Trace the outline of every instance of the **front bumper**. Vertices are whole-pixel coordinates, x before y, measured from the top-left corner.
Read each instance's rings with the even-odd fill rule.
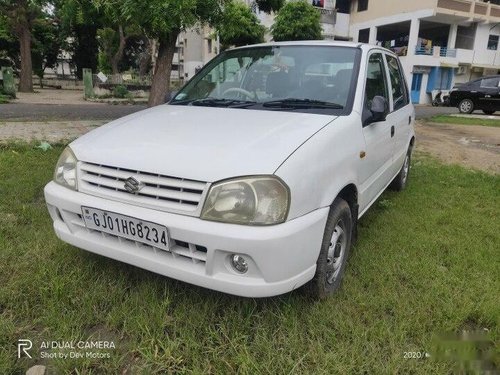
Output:
[[[328,208],[319,209],[308,214],[279,225],[263,227],[237,225],[205,221],[198,218],[158,211],[113,201],[70,190],[51,181],[45,188],[45,197],[57,236],[62,240],[77,247],[169,277],[200,286],[231,294],[248,297],[264,297],[282,294],[300,287],[314,276],[328,213]],[[81,213],[81,206],[88,206],[137,218],[166,226],[169,230],[171,251],[164,251],[150,246],[85,228]],[[242,254],[248,259],[249,271],[243,275],[233,270],[229,261],[230,254]]]

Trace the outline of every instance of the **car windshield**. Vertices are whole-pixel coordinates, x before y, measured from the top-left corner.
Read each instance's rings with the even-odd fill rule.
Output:
[[[358,65],[359,53],[358,48],[333,46],[314,46],[270,46],[243,48],[224,52],[209,63],[174,97],[170,104],[241,108],[251,109],[317,111],[321,113],[325,111],[342,112],[352,103],[351,90]]]

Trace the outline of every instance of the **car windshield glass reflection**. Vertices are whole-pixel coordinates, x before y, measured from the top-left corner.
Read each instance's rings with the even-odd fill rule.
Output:
[[[320,46],[274,46],[237,49],[223,53],[211,62],[182,89],[169,104],[221,107],[251,108],[257,106],[261,109],[275,110],[306,109],[315,108],[335,110],[341,110],[348,104],[357,55],[357,49],[348,47]]]

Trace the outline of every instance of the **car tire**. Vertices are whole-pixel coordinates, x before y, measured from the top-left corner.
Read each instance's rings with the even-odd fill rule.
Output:
[[[474,110],[474,104],[472,100],[470,99],[465,99],[461,100],[458,107],[460,112],[461,113],[465,114],[469,114],[473,112]]]
[[[316,272],[313,278],[306,287],[308,294],[316,299],[324,299],[328,297],[338,290],[341,284],[350,252],[352,240],[352,229],[353,221],[351,208],[345,200],[337,197],[331,206],[325,229],[324,235],[320,252],[317,262]]]
[[[487,115],[492,115],[497,111],[491,110],[483,110],[483,114],[484,113]]]
[[[400,191],[404,190],[407,185],[409,176],[411,161],[411,156],[412,148],[410,147],[407,152],[404,161],[403,165],[397,175],[391,183],[389,187],[392,190],[396,191]]]

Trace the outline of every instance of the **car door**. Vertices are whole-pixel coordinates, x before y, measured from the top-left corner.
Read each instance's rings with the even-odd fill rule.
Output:
[[[391,174],[390,179],[396,175],[402,167],[409,144],[410,132],[411,130],[410,125],[414,116],[413,108],[410,104],[408,90],[402,68],[396,56],[387,53],[385,54],[387,69],[387,73],[389,84],[390,107],[391,111],[387,116],[387,120],[391,125],[391,132],[393,139],[393,162],[391,166]]]
[[[383,96],[389,104],[389,96],[387,76],[387,71],[382,51],[378,50],[372,50],[368,56],[367,67],[365,75],[364,101],[362,111],[363,125],[363,133],[365,144],[365,153],[361,160],[359,176],[360,188],[360,212],[364,211],[370,204],[384,189],[390,176],[390,169],[392,164],[393,142],[393,137],[391,137],[391,131],[392,123],[386,120],[374,122],[370,121],[371,113],[370,108],[372,101],[375,96]]]
[[[480,89],[480,95],[479,99],[480,103],[480,108],[486,110],[492,111],[496,111],[500,110],[500,77],[489,77],[481,80]]]

